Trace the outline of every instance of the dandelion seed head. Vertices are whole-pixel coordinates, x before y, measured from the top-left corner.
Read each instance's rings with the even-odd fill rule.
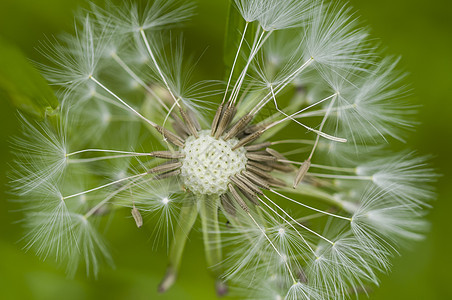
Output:
[[[399,58],[382,55],[350,7],[332,3],[303,0],[234,0],[235,6],[242,17],[242,28],[235,28],[226,41],[237,39],[228,49],[236,48],[226,82],[211,79],[196,82],[192,80],[205,71],[185,55],[183,37],[174,37],[166,31],[190,19],[194,7],[189,2],[175,0],[154,0],[143,5],[127,2],[119,6],[109,2],[102,8],[94,5],[77,20],[75,33],[42,48],[49,66],[40,65],[46,78],[59,88],[60,107],[41,121],[32,121],[22,116],[23,134],[14,140],[15,163],[11,175],[11,186],[23,208],[24,248],[66,264],[70,276],[83,264],[88,274],[98,275],[102,262],[113,263],[103,234],[106,218],[126,207],[130,214],[122,222],[152,228],[154,247],[166,240],[169,268],[159,287],[160,292],[168,290],[178,276],[183,251],[196,224],[200,224],[209,270],[216,280],[217,294],[225,294],[228,285],[237,290],[239,299],[347,299],[366,291],[367,285],[378,285],[380,273],[390,271],[391,257],[410,241],[422,239],[428,226],[423,218],[429,201],[435,196],[430,184],[437,178],[426,162],[428,158],[412,152],[395,153],[387,144],[401,141],[414,123],[411,117],[417,109],[406,102],[405,73],[398,71]]]

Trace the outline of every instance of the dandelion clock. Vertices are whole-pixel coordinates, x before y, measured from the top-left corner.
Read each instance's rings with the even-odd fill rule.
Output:
[[[167,248],[167,268],[157,289],[163,293],[177,283],[186,244],[199,242],[189,238],[198,229],[201,233],[208,268],[197,272],[208,272],[215,279],[218,297],[228,294],[243,299],[349,299],[365,293],[379,284],[379,277],[390,270],[392,257],[414,240],[420,240],[428,227],[424,215],[434,195],[430,184],[436,177],[424,158],[403,141],[415,124],[416,108],[405,99],[411,90],[406,86],[405,73],[398,68],[399,58],[385,55],[350,7],[336,1],[285,0],[236,0],[232,2],[224,54],[218,54],[217,64],[225,70],[225,78],[210,78],[197,82],[189,78],[199,67],[184,51],[184,39],[173,33],[190,21],[197,8],[191,2],[155,0],[149,2],[95,5],[77,15],[74,34],[44,42],[40,48],[44,58],[37,62],[42,73],[58,93],[59,107],[39,122],[21,113],[22,133],[13,140],[15,159],[11,176],[11,189],[23,207],[24,248],[44,258],[56,260],[65,266],[69,276],[81,271],[101,278],[100,264],[111,265],[116,257],[106,240],[104,224],[117,210],[128,211],[129,218],[113,218],[113,222],[134,223],[138,229],[153,224],[151,242]]]

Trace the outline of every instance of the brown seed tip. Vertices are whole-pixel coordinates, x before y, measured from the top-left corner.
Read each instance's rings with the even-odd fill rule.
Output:
[[[306,160],[300,167],[298,171],[294,180],[293,188],[295,189],[298,185],[303,179],[307,173],[311,165],[311,161],[310,160]]]

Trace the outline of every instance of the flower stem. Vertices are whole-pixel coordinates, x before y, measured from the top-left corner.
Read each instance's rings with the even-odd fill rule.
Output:
[[[222,254],[220,229],[218,219],[218,212],[220,201],[219,195],[214,194],[212,195],[204,195],[200,196],[199,207],[202,223],[202,227],[204,244],[207,264],[209,267],[212,275],[217,279],[216,286],[217,295],[221,297],[227,294],[228,290],[226,283],[221,279],[222,271],[221,264],[223,259]]]
[[[221,275],[221,269],[220,265],[222,261],[221,238],[218,218],[219,196],[215,194],[211,195],[201,195],[199,203],[199,209],[201,217],[204,242],[207,263],[211,270],[212,274],[217,278]]]
[[[173,241],[170,248],[169,257],[169,265],[166,274],[164,278],[160,284],[158,290],[162,293],[167,291],[175,282],[180,265],[183,253],[188,236],[196,220],[198,213],[197,206],[195,202],[190,202],[183,206],[180,212],[178,226],[175,232]]]

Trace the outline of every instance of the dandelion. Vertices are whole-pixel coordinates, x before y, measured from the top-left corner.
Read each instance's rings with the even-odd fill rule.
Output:
[[[52,257],[67,264],[70,275],[84,262],[86,271],[97,276],[102,260],[111,265],[113,259],[101,234],[104,219],[120,208],[130,211],[130,218],[119,222],[134,222],[138,228],[153,223],[154,247],[166,241],[169,266],[158,289],[163,293],[175,284],[190,231],[197,226],[201,228],[209,270],[217,282],[217,294],[224,295],[228,290],[248,299],[348,299],[379,283],[379,274],[390,270],[390,257],[409,241],[421,239],[427,227],[422,215],[434,195],[429,185],[436,177],[423,158],[413,152],[393,153],[388,144],[402,140],[407,129],[414,125],[411,116],[415,111],[404,99],[408,89],[403,85],[404,73],[397,71],[398,59],[391,57],[380,59],[381,54],[349,7],[332,3],[304,0],[235,0],[234,4],[243,21],[235,43],[226,46],[235,50],[224,85],[217,80],[191,82],[190,73],[197,70],[184,55],[181,39],[171,42],[167,30],[189,20],[194,8],[187,2],[157,0],[143,7],[129,2],[120,8],[108,2],[104,8],[95,6],[78,19],[76,34],[63,36],[60,41],[43,47],[48,63],[40,65],[49,82],[60,87],[60,111],[42,121],[32,121],[21,115],[24,134],[13,141],[16,160],[11,177],[12,189],[24,206],[25,249],[32,249],[43,258]]]

